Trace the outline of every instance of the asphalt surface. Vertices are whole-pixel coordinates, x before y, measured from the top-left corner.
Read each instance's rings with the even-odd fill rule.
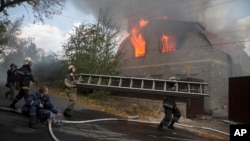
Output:
[[[176,130],[171,130],[167,129],[166,132],[161,131],[157,130],[157,124],[126,121],[100,121],[88,123],[80,124],[53,123],[52,128],[53,132],[57,139],[61,141],[106,141],[165,141],[208,141],[208,139],[199,136],[192,132],[176,127]],[[28,118],[14,112],[0,110],[0,141],[42,141],[53,141],[49,133],[47,125],[43,123],[39,123],[39,129],[32,129],[28,127]],[[65,120],[76,121],[80,121],[97,119],[112,118],[119,118],[112,115],[99,111],[90,108],[83,105],[77,104],[73,112],[73,117],[67,118],[61,117]],[[62,111],[67,104],[67,100],[56,97],[51,95],[52,102],[56,107]],[[11,101],[5,98],[4,94],[7,89],[5,88],[0,88],[0,107],[8,107]],[[24,103],[23,99],[16,104],[19,109]]]

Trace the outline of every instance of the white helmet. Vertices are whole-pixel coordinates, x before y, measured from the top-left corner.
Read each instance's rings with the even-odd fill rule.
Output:
[[[170,77],[169,80],[177,80],[177,77],[173,76],[174,77]]]
[[[71,64],[68,68],[69,72],[72,68],[76,68],[72,65]]]
[[[25,66],[26,65],[30,63],[28,62],[32,62],[32,59],[30,57],[26,57],[24,61]]]

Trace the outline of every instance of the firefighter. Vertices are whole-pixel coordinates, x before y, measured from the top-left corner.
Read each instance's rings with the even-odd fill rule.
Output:
[[[17,78],[17,74],[16,69],[17,71],[17,67],[13,62],[10,66],[10,68],[7,72],[7,80],[6,87],[10,88],[9,89],[9,91],[5,93],[5,97],[7,100],[8,96],[10,96],[10,98],[12,101],[14,97],[15,87],[16,82]]]
[[[16,86],[18,90],[19,88],[19,92],[18,94],[14,99],[10,105],[9,107],[13,109],[17,110],[16,106],[15,105],[21,98],[26,97],[29,95],[30,82],[32,81],[32,82],[36,83],[37,86],[37,81],[35,81],[33,77],[31,68],[32,64],[32,61],[30,57],[27,57],[24,61],[24,65],[16,71],[18,76],[17,80],[17,84]]]
[[[175,129],[174,127],[174,123],[178,121],[181,116],[181,115],[180,111],[176,105],[175,99],[172,97],[165,97],[165,99],[163,101],[163,106],[165,114],[165,116],[160,123],[158,127],[159,130],[164,131],[165,131],[164,126],[166,126],[170,129],[174,130]]]
[[[167,82],[167,86],[168,90],[172,91],[176,91],[176,85],[178,84],[171,82],[169,82],[168,84]],[[174,76],[172,77],[170,77],[169,80],[174,81],[180,80],[176,77]]]
[[[76,82],[77,82],[75,78],[75,76],[76,68],[72,65],[71,64],[68,68],[68,73],[65,78],[64,81],[66,95],[69,97],[69,100],[67,105],[64,111],[64,115],[68,117],[71,117],[72,115],[71,113],[75,105],[77,98],[77,93]]]
[[[37,121],[46,122],[50,117],[51,112],[55,114],[57,115],[55,116],[61,116],[61,115],[58,110],[58,108],[57,110],[51,102],[48,93],[48,87],[46,86],[42,86],[38,91],[34,93],[29,95],[25,100],[25,104],[22,108],[22,114],[29,117],[29,127],[35,129],[37,129],[38,128],[37,123]]]

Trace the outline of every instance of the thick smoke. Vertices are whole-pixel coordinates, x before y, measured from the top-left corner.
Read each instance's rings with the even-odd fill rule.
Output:
[[[250,0],[74,0],[73,3],[77,8],[85,13],[94,15],[96,18],[100,9],[108,9],[113,18],[116,23],[121,24],[127,23],[131,18],[143,18],[152,19],[157,18],[162,16],[166,16],[170,19],[174,20],[199,22],[208,28],[212,30],[220,30],[240,19],[245,17],[250,14],[248,9],[250,5]]]
[[[250,15],[250,9],[249,11],[250,4],[250,0],[76,0],[72,1],[76,8],[87,14],[91,14],[96,17],[97,17],[100,9],[108,9],[109,14],[113,17],[113,20],[118,26],[123,27],[124,30],[128,30],[128,26],[133,22],[138,20],[140,18],[145,18],[149,20],[159,18],[163,16],[167,16],[169,20],[189,21],[202,23],[201,24],[205,27],[208,32],[212,32],[218,35],[233,41],[237,41],[248,40],[250,36],[249,34],[241,34],[245,32],[249,33],[250,29],[249,19]],[[244,42],[245,46],[249,46],[249,42]]]
[[[119,26],[123,26],[128,24],[127,22],[131,20],[136,20],[136,18],[156,19],[161,17],[166,16],[170,19],[186,21],[199,21],[200,15],[204,12],[204,8],[209,5],[209,0],[75,0],[74,3],[77,8],[88,14],[93,14],[96,18],[100,9],[108,9],[109,14],[111,14],[115,23],[119,25]]]

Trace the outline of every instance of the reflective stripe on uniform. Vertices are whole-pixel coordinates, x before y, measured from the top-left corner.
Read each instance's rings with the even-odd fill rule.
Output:
[[[29,89],[29,87],[21,87],[21,89]]]

